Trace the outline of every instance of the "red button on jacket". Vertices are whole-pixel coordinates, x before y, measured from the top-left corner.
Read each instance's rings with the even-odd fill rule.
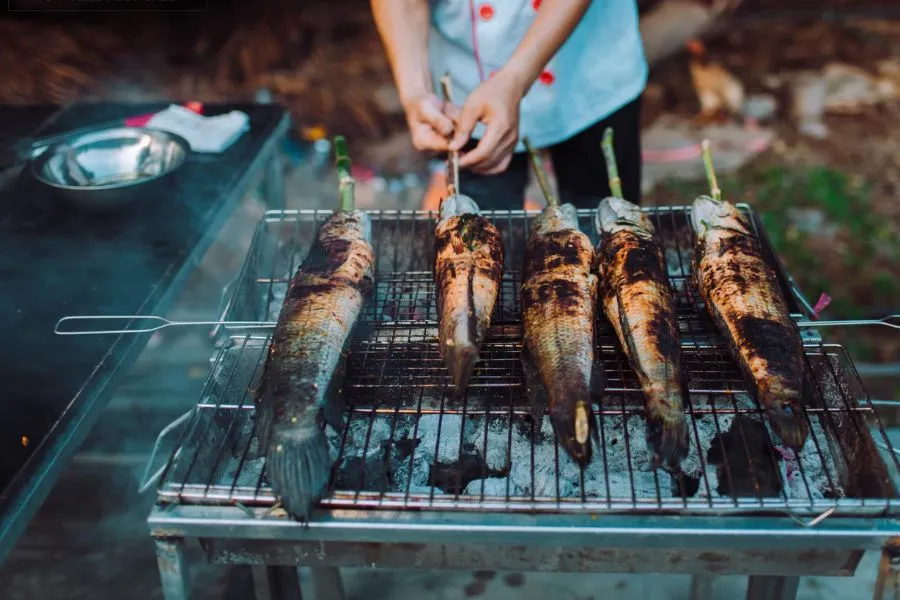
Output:
[[[539,10],[542,0],[532,0],[532,6],[535,11]]]
[[[479,15],[483,21],[487,21],[491,19],[494,15],[495,11],[493,6],[489,3],[485,3],[479,6]]]
[[[547,85],[551,85],[555,81],[555,77],[550,70],[545,70],[539,75],[539,80],[542,84]]]

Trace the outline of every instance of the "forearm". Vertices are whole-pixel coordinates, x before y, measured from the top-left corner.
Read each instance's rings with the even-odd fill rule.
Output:
[[[544,0],[533,23],[507,63],[502,69],[516,79],[523,96],[538,77],[546,65],[568,38],[579,22],[590,4],[591,0]]]
[[[371,0],[373,16],[388,57],[401,101],[404,105],[408,102],[424,93],[432,92],[432,84],[428,60],[429,9],[427,0]]]

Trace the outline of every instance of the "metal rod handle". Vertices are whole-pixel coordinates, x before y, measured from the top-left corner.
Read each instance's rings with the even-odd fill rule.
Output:
[[[844,326],[850,327],[863,326],[883,326],[900,330],[900,314],[894,314],[879,319],[857,320],[843,320],[821,321],[801,321],[796,323],[800,327],[821,327]]]
[[[194,413],[195,407],[186,412],[162,429],[157,438],[141,479],[141,482],[138,488],[138,493],[143,494],[159,480],[167,466],[166,463],[155,472],[151,476],[150,472],[163,441],[171,432],[178,428],[189,419]],[[177,459],[181,451],[179,447],[172,459],[173,463]]]
[[[211,321],[173,321],[157,316],[135,315],[98,315],[94,316],[69,316],[61,318],[55,325],[54,332],[58,335],[91,335],[151,333],[169,327],[194,326],[223,326],[227,329],[261,329],[273,327],[276,322],[215,320]],[[61,329],[64,323],[80,321],[116,321],[123,322],[123,326],[119,328],[97,329]],[[128,327],[129,323],[136,320],[142,320],[157,323],[141,327]]]

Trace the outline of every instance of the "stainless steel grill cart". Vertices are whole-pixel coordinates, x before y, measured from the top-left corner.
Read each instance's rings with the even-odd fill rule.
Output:
[[[167,600],[188,598],[188,579],[182,551],[186,538],[198,538],[213,563],[267,565],[270,592],[279,597],[299,597],[295,566],[313,566],[315,580],[339,582],[334,567],[478,569],[694,574],[693,597],[709,594],[708,577],[723,574],[750,574],[748,599],[794,599],[800,575],[852,575],[865,549],[889,548],[899,534],[897,490],[890,476],[900,465],[850,359],[840,346],[824,343],[813,330],[805,329],[807,357],[823,401],[805,410],[812,434],[799,455],[776,446],[723,341],[706,315],[690,277],[693,239],[686,207],[649,209],[665,246],[670,277],[676,295],[691,402],[687,409],[692,449],[679,475],[652,469],[644,437],[643,402],[636,379],[602,316],[598,353],[606,375],[606,396],[597,411],[602,441],[590,466],[582,472],[557,446],[547,416],[541,423],[530,420],[522,389],[518,270],[532,214],[519,211],[488,213],[502,233],[507,254],[506,274],[494,322],[467,394],[460,402],[448,399],[449,378],[436,350],[437,319],[431,275],[433,214],[409,211],[373,213],[378,270],[376,291],[363,318],[365,332],[353,343],[344,388],[349,404],[343,432],[326,431],[335,461],[328,493],[308,526],[294,522],[276,506],[255,439],[252,395],[265,355],[267,331],[238,334],[225,330],[201,401],[183,420],[180,437],[158,480],[158,501],[149,518]],[[275,321],[289,280],[311,242],[316,227],[329,213],[310,211],[270,211],[262,222],[223,321]],[[775,256],[755,214],[745,205],[768,259],[772,261],[798,320],[809,315],[809,307]],[[593,232],[591,211],[580,212],[582,231]]]

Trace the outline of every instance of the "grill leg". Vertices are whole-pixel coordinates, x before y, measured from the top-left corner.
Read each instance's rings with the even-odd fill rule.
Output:
[[[338,567],[315,567],[311,569],[311,574],[314,600],[344,600],[344,592]]]
[[[301,590],[297,568],[292,566],[253,566],[255,595],[257,600],[302,600]]]
[[[264,184],[265,199],[267,204],[268,209],[285,209],[285,196],[281,154],[277,149],[267,163]]]
[[[793,576],[786,577],[780,576],[765,576],[758,575],[749,577],[748,589],[746,599],[749,600],[795,600],[797,596],[799,585],[799,577]]]
[[[165,600],[189,600],[190,596],[188,572],[185,559],[185,538],[155,538],[155,543],[158,565],[162,584],[163,596]]]
[[[689,599],[692,600],[713,600],[712,591],[713,577],[704,575],[696,575],[692,577]]]
[[[885,545],[882,551],[875,588],[874,596],[874,600],[900,600],[900,544],[900,540],[893,538]]]

